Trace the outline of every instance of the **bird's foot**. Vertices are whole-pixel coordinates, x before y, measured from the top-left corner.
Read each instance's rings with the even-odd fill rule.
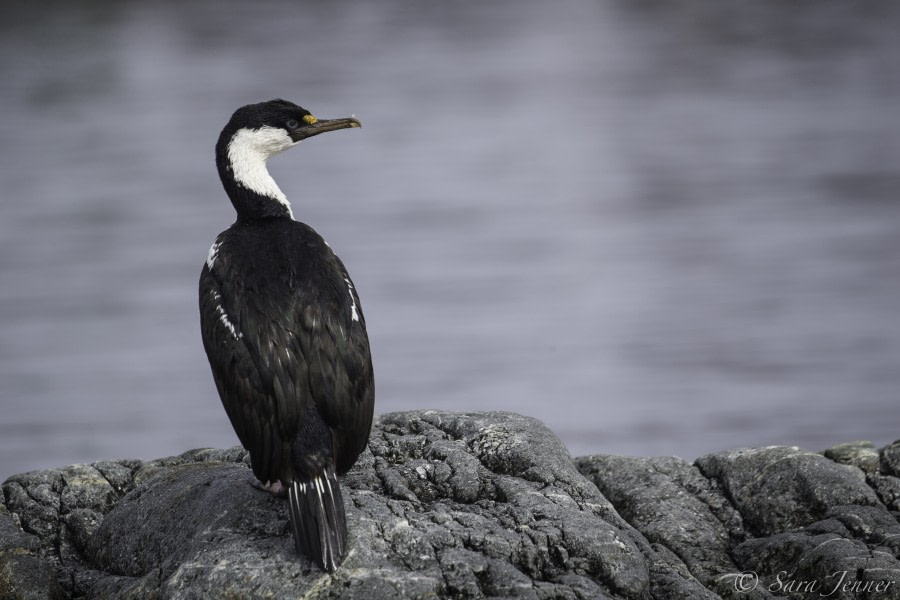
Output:
[[[280,481],[271,482],[267,484],[265,484],[254,478],[251,483],[255,487],[259,489],[272,494],[278,497],[287,497],[287,491],[286,487],[282,485]]]

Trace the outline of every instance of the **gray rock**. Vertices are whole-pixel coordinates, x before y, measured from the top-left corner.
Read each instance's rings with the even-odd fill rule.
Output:
[[[900,512],[900,478],[891,476],[871,475],[866,478],[874,490],[883,504],[890,510],[896,512]]]
[[[900,477],[900,439],[885,447],[879,452],[880,458],[880,470],[882,474],[896,477]]]
[[[368,449],[342,481],[350,534],[350,553],[335,575],[327,575],[293,551],[285,502],[254,488],[244,449],[198,450],[156,461],[106,461],[18,475],[4,482],[0,510],[0,598],[391,598],[678,599],[783,597],[765,589],[780,582],[779,571],[810,579],[846,570],[848,584],[880,584],[898,565],[900,526],[883,501],[895,484],[893,449],[879,452],[878,468],[865,473],[853,463],[854,451],[831,453],[841,465],[824,456],[784,448],[735,451],[710,455],[692,465],[676,458],[585,457],[573,462],[559,440],[538,421],[510,413],[454,413],[424,411],[384,415],[376,420]],[[759,573],[757,588],[739,593],[734,587],[750,581],[737,575],[747,569]]]
[[[94,567],[118,577],[111,581],[104,577],[91,583],[92,595],[101,590],[127,595],[157,589],[163,597],[282,596],[305,590],[310,598],[481,597],[646,597],[649,586],[648,564],[632,538],[641,537],[617,517],[599,493],[573,467],[563,446],[546,428],[531,419],[505,414],[462,415],[430,412],[382,416],[373,433],[369,450],[344,480],[351,549],[343,567],[331,578],[293,552],[284,501],[253,489],[250,470],[240,462],[191,462],[175,459],[140,468],[138,472],[154,471],[105,518],[85,553]],[[542,583],[542,593],[533,584],[534,579]]]
[[[22,531],[15,517],[9,513],[4,504],[0,504],[0,599],[41,600],[63,598],[65,594],[56,579],[56,573],[48,561],[37,555],[42,543],[39,537]]]
[[[746,568],[762,574],[761,584],[774,593],[791,597],[821,597],[845,599],[866,598],[900,598],[900,563],[897,559],[900,542],[900,527],[896,520],[879,508],[864,506],[845,506],[829,510],[825,518],[798,531],[786,532],[747,541],[737,547],[734,552],[736,559]]]
[[[768,447],[764,448],[735,450],[707,455],[697,460],[696,464],[705,476],[716,479],[743,517],[746,527],[755,534],[766,535],[804,526],[822,517],[832,507],[844,505],[861,505],[872,506],[880,504],[877,494],[866,484],[864,473],[860,469],[847,465],[838,464],[817,453],[806,452],[794,447]]]
[[[900,598],[900,526],[896,506],[886,503],[900,498],[900,481],[883,465],[885,455],[890,457],[896,444],[878,452],[863,442],[833,447],[821,455],[783,447],[735,450],[701,457],[693,466],[677,458],[637,458],[594,456],[577,459],[577,464],[630,524],[652,541],[680,558],[693,576],[724,598]],[[873,464],[872,455],[881,459]]]
[[[837,463],[841,464],[845,464],[857,467],[867,474],[877,473],[879,468],[879,452],[870,441],[857,441],[855,442],[836,445],[824,451],[824,456]]]
[[[622,516],[652,542],[664,548],[681,561],[692,576],[719,595],[727,595],[733,591],[733,583],[728,576],[742,571],[732,561],[729,554],[732,548],[746,537],[741,516],[732,506],[714,481],[707,480],[696,467],[676,457],[644,458],[598,455],[577,459],[576,463],[581,472],[586,475],[613,504]]]

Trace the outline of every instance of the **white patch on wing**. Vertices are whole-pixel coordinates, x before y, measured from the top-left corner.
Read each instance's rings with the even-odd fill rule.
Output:
[[[353,293],[353,286],[351,282],[348,278],[344,278],[345,283],[347,284],[351,302],[351,315],[353,321],[359,321],[359,315],[357,307]]]
[[[219,293],[214,290],[212,290],[213,297],[216,302],[216,309],[219,315],[219,320],[228,328],[235,340],[240,340],[243,336],[242,332],[238,332],[235,326],[231,323],[225,310],[221,304],[221,297]]]
[[[292,140],[285,130],[267,125],[255,130],[243,128],[235,133],[228,145],[227,153],[236,181],[245,188],[264,196],[273,198],[287,208],[289,215],[293,218],[290,204],[285,196],[267,170],[266,163],[269,158],[286,150],[297,143]]]
[[[213,243],[209,250],[209,252],[206,261],[206,265],[211,271],[213,267],[218,254],[219,244],[218,240]]]

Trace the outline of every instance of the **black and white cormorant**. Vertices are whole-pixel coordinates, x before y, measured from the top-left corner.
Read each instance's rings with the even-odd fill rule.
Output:
[[[216,238],[201,273],[199,291],[202,338],[219,395],[240,441],[249,452],[254,475],[269,492],[287,492],[295,547],[326,570],[335,571],[345,555],[347,540],[345,513],[337,475],[347,472],[367,445],[372,420],[374,400],[373,370],[363,314],[357,292],[342,262],[314,229],[293,219],[290,203],[267,171],[266,160],[311,136],[361,125],[355,118],[318,120],[306,109],[281,99],[238,108],[222,132],[215,148],[219,176],[238,216],[236,222]]]

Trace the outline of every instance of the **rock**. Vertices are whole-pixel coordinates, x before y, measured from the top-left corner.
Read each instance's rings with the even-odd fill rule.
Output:
[[[331,578],[293,552],[284,501],[252,488],[250,472],[239,455],[228,461],[189,462],[176,459],[160,465],[104,519],[85,553],[94,567],[119,578],[93,581],[92,594],[101,589],[121,595],[156,588],[163,597],[282,596],[306,589],[316,598],[474,597],[496,596],[543,597],[646,597],[650,579],[648,564],[639,548],[640,536],[619,518],[597,490],[579,475],[559,441],[540,423],[513,414],[462,415],[428,412],[382,416],[374,429],[369,449],[343,481],[352,548],[342,568]]]
[[[692,465],[678,458],[631,458],[601,455],[577,459],[577,465],[612,503],[620,514],[649,540],[679,556],[693,577],[724,598],[900,598],[900,525],[895,505],[884,505],[899,498],[900,480],[890,474],[894,466],[882,464],[891,451],[869,451],[872,445],[858,442],[831,448],[822,455],[785,447],[732,450],[703,456]],[[872,453],[882,461],[871,462]]]
[[[0,598],[6,599],[39,600],[64,598],[64,593],[56,578],[56,573],[47,560],[37,555],[42,543],[39,537],[22,531],[15,517],[8,512],[5,504],[0,504]]]
[[[837,463],[841,464],[845,464],[857,467],[867,474],[877,473],[879,466],[879,452],[870,441],[858,441],[850,443],[839,444],[824,451],[824,456]]]
[[[895,519],[879,508],[866,506],[843,506],[830,509],[822,520],[796,531],[785,532],[746,541],[735,549],[734,556],[745,568],[761,574],[763,584],[769,589],[780,594],[789,591],[804,591],[809,597],[848,598],[900,598],[900,563],[897,559],[900,554],[900,526]]]
[[[741,517],[714,482],[706,479],[696,467],[678,458],[635,458],[616,456],[592,456],[576,460],[579,469],[597,485],[602,494],[612,502],[622,516],[651,542],[665,548],[682,562],[690,574],[719,595],[727,594],[731,585],[726,576],[741,571],[728,556],[732,547],[746,537]]]
[[[767,448],[734,450],[707,455],[697,460],[696,464],[705,476],[716,479],[741,514],[748,529],[756,534],[767,535],[804,526],[824,516],[831,507],[845,505],[859,505],[872,506],[880,504],[877,495],[866,483],[864,474],[860,469],[847,465],[838,464],[819,454],[802,451],[793,447],[769,447]]]
[[[900,440],[898,440],[880,451],[880,471],[885,475],[896,477],[900,477]]]
[[[866,479],[876,492],[880,499],[889,510],[896,512],[900,512],[900,478],[891,476],[871,475]]]
[[[285,502],[254,488],[244,449],[198,450],[156,461],[106,461],[17,475],[4,482],[0,516],[0,598],[204,598],[211,597],[393,598],[674,599],[795,597],[768,589],[785,579],[780,570],[799,578],[825,578],[836,571],[847,571],[846,584],[879,585],[900,566],[900,524],[884,504],[898,484],[894,450],[880,452],[874,469],[870,469],[873,447],[829,451],[830,458],[785,447],[715,453],[692,464],[675,458],[584,457],[573,462],[561,442],[539,421],[509,413],[456,413],[421,411],[383,415],[376,420],[368,449],[342,481],[350,535],[350,551],[341,569],[329,576],[293,551]],[[876,597],[891,598],[899,583]],[[832,598],[853,598],[841,588]]]

